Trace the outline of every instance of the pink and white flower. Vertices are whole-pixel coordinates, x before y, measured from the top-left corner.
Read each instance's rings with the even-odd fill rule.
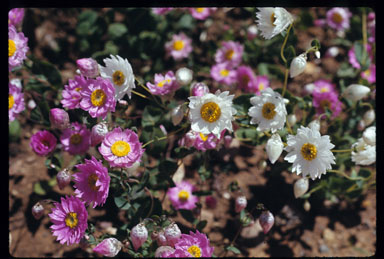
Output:
[[[330,27],[339,31],[345,31],[345,30],[350,28],[350,18],[352,15],[348,8],[335,7],[327,11],[326,17],[327,23]]]
[[[62,135],[60,137],[61,144],[63,145],[63,149],[73,155],[78,154],[83,154],[88,151],[88,150],[90,146],[90,132],[85,125],[81,124],[77,122],[73,122],[69,128],[65,129],[62,131]]]
[[[212,14],[218,8],[207,8],[202,7],[198,8],[188,8],[190,13],[191,13],[192,17],[199,20],[204,20]]]
[[[175,60],[180,60],[189,56],[189,55],[192,51],[192,40],[183,33],[178,33],[180,34],[175,34],[172,36],[172,40],[166,43],[165,45],[165,49],[167,53],[168,56],[172,56]]]
[[[73,78],[68,80],[68,84],[64,86],[64,90],[62,92],[62,98],[61,103],[65,108],[72,109],[80,108],[80,103],[82,99],[81,91],[82,92],[83,91],[83,87],[87,84],[87,80],[82,76],[75,76],[74,80]]]
[[[26,53],[28,52],[29,48],[27,45],[28,40],[29,39],[24,36],[23,32],[17,32],[16,28],[12,25],[8,25],[8,40],[9,56],[8,63],[9,67],[9,71],[10,71],[15,68],[21,66],[23,62],[26,58]]]
[[[161,74],[157,74],[156,72],[154,79],[154,84],[150,83],[152,82],[146,82],[148,83],[146,85],[153,95],[164,95],[169,94],[177,90],[180,86],[178,83],[174,74],[172,71],[168,71],[164,76]]]
[[[227,41],[222,43],[222,47],[216,51],[215,55],[215,59],[216,63],[225,63],[228,67],[229,68],[234,68],[238,66],[241,62],[244,49],[244,46],[238,42],[231,41]]]
[[[56,138],[53,134],[46,130],[41,130],[34,134],[31,138],[30,145],[33,150],[37,155],[42,156],[46,156],[52,152],[55,148],[57,143],[57,139]]]
[[[169,257],[211,257],[214,251],[214,247],[210,245],[209,240],[205,234],[201,233],[197,229],[195,234],[191,230],[189,235],[183,233],[178,241],[175,245],[175,250]]]
[[[8,100],[9,108],[8,113],[10,122],[14,120],[18,114],[25,110],[24,95],[21,91],[21,88],[11,82],[9,84],[9,91]]]
[[[176,186],[168,189],[167,194],[171,202],[173,207],[178,210],[179,209],[193,210],[196,206],[196,202],[198,202],[198,197],[192,194],[192,192],[196,189],[193,185],[186,181],[183,181],[179,183],[176,183]]]
[[[210,74],[213,79],[219,83],[222,84],[228,85],[228,86],[235,83],[237,79],[236,74],[237,76],[236,70],[232,70],[226,63],[220,63],[212,66],[211,69]]]

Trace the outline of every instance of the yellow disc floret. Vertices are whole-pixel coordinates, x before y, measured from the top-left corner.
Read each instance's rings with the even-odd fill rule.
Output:
[[[104,105],[105,102],[107,97],[104,91],[100,89],[96,89],[98,90],[93,91],[91,95],[91,101],[92,105],[99,107],[100,106]]]
[[[177,40],[173,43],[173,47],[175,51],[176,50],[179,51],[183,49],[184,45],[184,42],[181,40]]]
[[[343,20],[343,18],[339,13],[335,12],[332,16],[332,21],[338,24],[340,24]]]
[[[225,57],[227,60],[231,60],[235,52],[233,52],[235,51],[231,49],[229,50],[225,53]]]
[[[310,161],[316,158],[317,154],[317,150],[315,145],[309,143],[305,143],[302,147],[301,149],[301,153],[304,159]]]
[[[9,110],[12,109],[12,108],[14,104],[15,103],[14,98],[12,94],[9,94]]]
[[[274,26],[277,26],[273,23],[276,21],[275,13],[273,12],[270,17],[271,24]]]
[[[181,190],[178,195],[179,200],[182,201],[187,201],[189,197],[189,192],[185,190]]]
[[[194,245],[193,245],[191,246],[186,250],[193,256],[191,257],[201,257],[201,250],[198,246]]]
[[[220,71],[220,75],[224,77],[228,76],[229,72],[227,69],[223,69],[221,70]]]
[[[122,71],[116,70],[112,75],[112,79],[114,84],[118,86],[121,86],[125,81],[125,77],[124,73],[120,72]]]
[[[200,137],[203,141],[206,141],[208,139],[208,135],[205,135],[201,133],[199,133]]]
[[[202,13],[203,12],[205,8],[195,8],[198,13]]]
[[[97,175],[93,173],[89,175],[87,181],[88,179],[88,186],[94,191],[98,191],[100,187],[95,185],[98,179],[99,179]]]
[[[201,117],[206,121],[211,123],[216,121],[220,118],[221,114],[221,110],[219,106],[219,105],[214,102],[208,102],[203,105],[202,106],[200,110]]]
[[[73,212],[69,212],[66,216],[65,221],[66,226],[70,227],[71,229],[77,226],[78,224],[78,222],[77,213]]]
[[[76,133],[72,135],[71,135],[70,139],[70,143],[74,145],[77,145],[81,143],[82,141],[82,136],[80,134]]]
[[[111,147],[111,152],[115,155],[119,157],[121,157],[125,156],[129,153],[131,149],[129,143],[128,143],[124,141],[118,140],[120,141],[116,141]]]
[[[272,103],[268,102],[264,104],[262,108],[262,116],[266,119],[270,120],[273,119],[276,114],[275,107],[276,106]]]
[[[14,41],[10,39],[9,40],[9,57],[13,56],[16,51],[16,45]]]
[[[169,83],[172,81],[170,79],[166,79],[161,81],[156,85],[159,87],[163,87],[165,83]]]

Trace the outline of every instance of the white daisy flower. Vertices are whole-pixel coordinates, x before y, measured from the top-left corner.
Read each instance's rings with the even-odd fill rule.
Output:
[[[357,142],[352,145],[351,160],[357,164],[358,165],[370,165],[376,162],[376,145],[370,145],[365,142],[363,138],[359,138]]]
[[[286,120],[287,113],[284,99],[278,92],[274,92],[270,87],[266,89],[261,91],[261,95],[252,97],[250,101],[253,106],[248,110],[248,115],[252,117],[250,124],[258,124],[257,130],[262,131],[271,130],[272,133],[274,133],[278,130],[283,128]]]
[[[135,88],[134,76],[132,68],[130,64],[127,59],[123,59],[123,58],[117,55],[116,56],[110,55],[111,58],[107,58],[103,60],[106,66],[106,67],[99,65],[100,75],[104,78],[110,79],[115,87],[115,97],[118,101],[123,98],[125,94],[129,94],[128,95],[131,100],[131,90]]]
[[[331,164],[335,164],[335,158],[331,150],[335,146],[330,141],[329,135],[321,136],[319,131],[314,128],[305,127],[301,126],[297,131],[297,135],[287,135],[287,145],[285,149],[288,153],[284,159],[290,163],[293,163],[292,170],[298,174],[302,173],[305,178],[308,174],[314,180],[321,177],[322,174],[326,174],[326,170],[332,169]]]
[[[262,36],[266,39],[270,39],[282,32],[294,21],[293,16],[283,8],[278,7],[272,8],[274,7],[266,7],[262,8],[257,8],[260,10],[256,14],[257,19],[257,24]]]
[[[216,135],[219,139],[222,130],[226,129],[232,132],[232,122],[234,119],[233,115],[235,115],[237,111],[232,106],[232,101],[235,95],[229,95],[229,91],[225,91],[221,93],[218,89],[215,94],[209,93],[202,96],[192,96],[188,98],[190,102],[189,103],[190,112],[189,113],[189,118],[191,122],[191,128],[193,131],[200,132],[205,135],[212,133]]]

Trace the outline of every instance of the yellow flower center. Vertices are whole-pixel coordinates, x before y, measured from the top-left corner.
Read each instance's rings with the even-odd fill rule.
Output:
[[[222,76],[224,77],[228,76],[229,72],[227,69],[224,69],[220,70],[221,77]]]
[[[371,75],[371,71],[372,70],[368,69],[364,71],[364,75],[368,77]]]
[[[201,257],[201,250],[198,246],[194,245],[190,246],[187,250],[193,257]]]
[[[70,227],[71,229],[77,226],[78,224],[78,222],[77,213],[73,212],[71,212],[66,215],[65,222],[66,226]]]
[[[340,24],[343,20],[343,18],[339,13],[335,12],[332,16],[332,21],[338,24]]]
[[[329,92],[329,91],[328,87],[322,87],[320,90],[321,93]]]
[[[264,88],[265,88],[263,83],[259,83],[259,87],[258,85],[259,91],[264,90]]]
[[[315,145],[309,143],[305,143],[302,147],[301,149],[301,153],[304,158],[305,159],[309,161],[310,161],[316,158],[317,154],[317,150]]]
[[[120,86],[124,83],[125,79],[125,75],[120,71],[118,70],[113,73],[112,78],[114,84]]]
[[[178,50],[176,51],[182,50],[184,46],[184,42],[181,40],[176,40],[173,44],[173,46],[174,50]]]
[[[277,20],[276,19],[274,12],[273,12],[270,17],[271,24],[274,26],[277,26],[273,23]]]
[[[231,49],[229,50],[225,53],[225,57],[227,60],[231,60],[235,52],[233,52],[235,51]]]
[[[96,89],[98,90],[93,91],[91,95],[91,103],[95,106],[99,106],[97,107],[104,105],[104,104],[106,100],[106,95],[104,91],[100,89]]]
[[[273,119],[276,114],[275,107],[276,106],[272,103],[267,102],[267,103],[264,104],[262,108],[262,115],[264,118],[269,120]]]
[[[187,201],[189,197],[189,192],[184,190],[181,190],[178,195],[179,200],[182,201]]]
[[[203,12],[205,8],[195,8],[198,13],[199,13]]]
[[[16,51],[16,45],[14,41],[10,39],[9,40],[9,57],[13,56]]]
[[[127,142],[119,140],[120,141],[116,141],[111,147],[111,150],[113,154],[119,157],[121,157],[125,156],[129,153],[131,149],[129,144]]]
[[[216,121],[220,118],[221,114],[221,110],[218,104],[217,104],[213,102],[206,102],[201,108],[200,113],[202,118],[206,121],[211,123]]]
[[[9,94],[9,110],[13,107],[14,103],[15,103],[14,98],[12,94]]]
[[[163,87],[166,82],[169,83],[172,81],[170,79],[166,79],[161,81],[156,85],[159,87]]]
[[[88,177],[88,186],[94,191],[98,191],[100,187],[101,186],[97,186],[95,185],[97,180],[99,179],[97,175],[93,173],[94,174],[90,174]]]
[[[199,133],[200,137],[203,141],[206,141],[208,139],[208,135],[205,135],[201,133]]]
[[[74,134],[70,137],[70,143],[74,145],[77,145],[81,143],[82,141],[82,136],[80,134],[76,133]]]
[[[76,89],[75,87],[75,91],[80,92],[81,91],[81,87],[77,87]]]

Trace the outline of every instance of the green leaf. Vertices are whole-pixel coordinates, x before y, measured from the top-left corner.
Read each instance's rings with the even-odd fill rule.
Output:
[[[287,61],[286,66],[289,67],[291,62],[296,56],[296,52],[293,46],[292,45],[284,49],[284,57],[285,57]]]
[[[142,123],[141,123],[143,127],[154,126],[156,126],[161,119],[164,115],[164,111],[160,108],[148,105],[146,106],[145,107],[143,113]]]
[[[202,231],[207,224],[207,221],[206,220],[202,220],[201,222],[200,220],[196,226],[196,230],[197,228],[201,233]]]
[[[313,39],[315,40],[312,40],[311,45],[313,47],[317,47],[318,51],[319,50],[321,46],[319,41],[317,39]]]
[[[124,35],[128,30],[126,26],[124,24],[120,23],[113,23],[108,26],[108,35],[112,38],[110,39],[115,39],[120,37]]]
[[[250,99],[254,96],[256,96],[253,94],[243,94],[233,99],[233,106],[237,111],[236,115],[247,115],[248,113],[249,108],[252,106],[250,102]]]
[[[47,193],[45,189],[42,186],[41,182],[36,182],[34,185],[33,189],[36,194],[44,196],[42,195],[45,195]]]
[[[189,222],[193,223],[195,219],[193,214],[191,210],[181,209],[177,210],[179,211],[183,218]]]
[[[20,139],[21,129],[19,121],[16,118],[15,120],[9,123],[9,133],[10,141],[12,142],[16,142]]]
[[[173,175],[173,173],[175,173],[178,167],[177,163],[169,160],[164,160],[160,162],[158,167],[159,173],[159,174],[164,175]]]
[[[368,53],[363,45],[359,42],[355,42],[353,46],[354,46],[355,55],[357,60],[361,66],[361,69],[362,71],[367,70],[370,64],[370,59]]]
[[[32,72],[37,75],[43,75],[49,83],[57,89],[61,88],[62,86],[62,80],[61,75],[58,69],[52,64],[46,61],[41,60],[37,59],[33,59]]]
[[[94,24],[96,23],[98,16],[97,12],[90,10],[86,10],[79,15],[78,19],[78,23],[76,29],[76,33],[81,36],[85,36],[93,34],[94,30],[95,32]]]
[[[128,210],[131,206],[131,205],[128,200],[124,197],[122,196],[118,196],[120,197],[114,197],[114,201],[117,207],[120,209],[124,210]]]
[[[237,248],[235,246],[231,245],[231,246],[226,247],[226,250],[230,251],[236,254],[241,254],[241,251]]]
[[[195,24],[194,18],[189,14],[184,14],[180,19],[178,23],[177,24],[177,29],[190,29],[194,28]]]
[[[363,168],[361,168],[358,173],[358,176],[366,178],[371,176],[371,171],[367,169]]]
[[[178,147],[174,149],[174,151],[176,155],[177,158],[183,158],[188,155],[193,153],[197,150],[196,149],[192,147],[193,148],[187,148],[183,146],[179,147]]]

